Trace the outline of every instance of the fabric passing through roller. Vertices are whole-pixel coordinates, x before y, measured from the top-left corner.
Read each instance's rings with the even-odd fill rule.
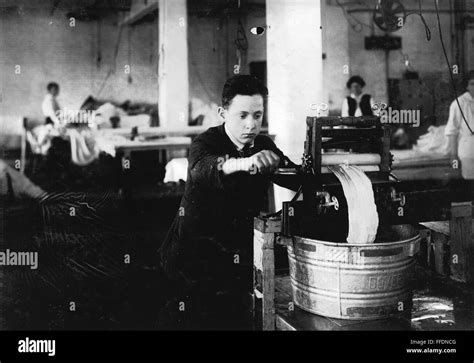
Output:
[[[348,231],[347,242],[351,244],[365,244],[374,243],[378,227],[379,220],[374,197],[371,181],[359,167],[351,165],[343,165],[327,166],[340,181],[347,202],[348,210],[348,217],[349,227]]]

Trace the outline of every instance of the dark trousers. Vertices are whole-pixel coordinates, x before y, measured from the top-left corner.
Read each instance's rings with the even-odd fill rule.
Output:
[[[182,280],[170,280],[168,285],[172,287],[167,298],[167,302],[161,311],[158,320],[158,328],[166,330],[252,330],[251,291],[251,274],[246,273],[232,277],[225,273],[222,278],[205,276],[191,282]]]
[[[249,246],[245,249],[230,248],[224,243],[218,243],[212,238],[200,237],[196,238],[182,239],[177,244],[169,244],[167,249],[163,249],[162,260],[164,271],[170,280],[170,284],[173,288],[168,299],[167,305],[160,316],[161,323],[157,324],[164,329],[204,330],[213,329],[233,330],[240,329],[251,330],[250,309],[250,296],[253,275],[252,256]],[[244,238],[236,239],[241,242]]]

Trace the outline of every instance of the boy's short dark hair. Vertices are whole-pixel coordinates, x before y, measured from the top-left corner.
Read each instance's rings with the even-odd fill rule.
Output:
[[[59,85],[55,82],[51,82],[47,84],[47,88],[46,86],[48,92],[52,90],[54,88],[59,89]]]
[[[467,72],[464,78],[464,86],[467,87],[470,80],[474,80],[474,70],[470,70],[472,71]]]
[[[365,82],[361,76],[356,75],[351,77],[350,78],[346,84],[347,88],[350,88],[353,82],[354,83],[359,83],[362,88],[364,87],[366,83]]]
[[[268,90],[261,81],[257,78],[253,76],[247,75],[237,75],[227,80],[224,86],[222,94],[222,107],[226,108],[230,105],[233,98],[237,95],[244,95],[251,96],[259,94],[264,98],[268,96]]]

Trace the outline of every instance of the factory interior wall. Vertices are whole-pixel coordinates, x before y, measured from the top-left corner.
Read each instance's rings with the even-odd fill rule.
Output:
[[[327,1],[322,1],[322,42],[322,48],[324,56],[323,61],[323,89],[324,93],[321,102],[327,103],[330,111],[335,111],[340,113],[341,104],[346,92],[345,84],[347,80],[348,75],[344,73],[345,66],[350,64],[349,49],[349,26],[340,7],[328,5]]]
[[[17,147],[21,130],[20,118],[24,116],[42,119],[41,106],[47,82],[57,81],[61,85],[60,106],[75,109],[79,107],[88,95],[118,102],[128,100],[142,102],[156,102],[158,97],[158,30],[157,19],[123,28],[114,71],[104,82],[110,70],[114,69],[114,54],[119,34],[118,22],[123,14],[113,14],[99,21],[76,21],[75,27],[70,27],[66,12],[58,8],[50,19],[49,13],[52,6],[51,0],[47,7],[43,4],[23,6],[20,14],[16,8],[10,12],[2,11],[0,46],[0,59],[6,71],[2,72],[1,90],[2,94],[2,119],[0,142],[6,147]],[[190,98],[196,97],[207,103],[219,103],[223,82],[232,75],[237,62],[235,42],[237,31],[237,19],[201,18],[191,14],[188,19],[189,68]],[[249,62],[266,61],[266,35],[253,35],[250,31],[253,26],[265,26],[265,11],[253,10],[241,19],[248,42],[248,50],[242,53],[241,73],[249,73]],[[132,63],[130,79],[123,69],[128,63]],[[14,74],[16,64],[21,65],[21,75]],[[44,39],[50,39],[46,50]]]
[[[372,95],[375,101],[388,102],[385,62],[385,52],[381,50],[365,50],[364,43],[364,37],[372,35],[372,11],[352,13],[357,20],[369,26],[362,26],[362,30],[358,32],[351,27],[346,19],[342,10],[334,1],[328,2],[323,0],[323,51],[326,55],[324,62],[324,88],[331,112],[335,114],[340,114],[343,99],[347,94],[345,83],[351,75],[360,74],[365,80],[367,85],[364,91]],[[439,38],[436,15],[434,12],[424,12],[423,14],[431,31],[431,41],[427,41],[424,26],[419,16],[415,14],[408,16],[402,29],[390,34],[402,38],[402,50],[389,52],[389,77],[401,79],[406,69],[405,64],[406,55],[412,68],[419,73],[421,80],[425,77],[434,78],[446,83],[449,77]],[[451,61],[454,56],[451,52],[451,21],[449,13],[441,12],[440,17],[444,41]],[[418,1],[409,0],[403,2],[407,9],[412,10],[418,9]],[[423,9],[427,11],[435,10],[433,4],[422,2]],[[385,33],[374,24],[374,35],[381,35]],[[349,74],[343,74],[343,68],[345,64],[349,65]],[[445,2],[440,2],[440,10],[447,10]]]
[[[190,99],[197,98],[206,103],[220,104],[222,89],[226,79],[234,75],[234,66],[238,64],[235,41],[237,36],[238,24],[237,18],[199,17],[190,13],[188,17],[188,39]],[[266,34],[254,35],[250,31],[253,26],[265,26],[265,11],[261,11],[255,10],[249,12],[240,19],[248,42],[248,48],[246,52],[241,52],[241,61],[240,74],[249,74],[249,62],[266,61]]]
[[[323,92],[320,99],[315,102],[328,102],[331,114],[340,114],[342,102],[347,93],[346,82],[351,75],[360,74],[367,82],[365,92],[372,94],[375,100],[387,102],[387,86],[385,64],[385,52],[381,50],[364,50],[364,38],[372,34],[372,28],[363,26],[361,32],[355,31],[349,24],[341,8],[333,1],[323,0],[321,4],[323,33],[322,52],[325,56],[323,62]],[[207,18],[209,22],[201,22],[202,18],[191,15],[189,19],[190,83],[190,97],[197,97],[207,102],[211,100],[218,103],[222,85],[226,78],[231,76],[236,60],[234,41],[237,23],[234,18],[221,24],[218,18]],[[449,76],[446,70],[446,65],[442,51],[437,27],[436,14],[432,12],[424,12],[424,16],[431,31],[431,41],[427,41],[424,26],[419,16],[414,14],[407,17],[404,28],[391,34],[402,38],[402,51],[391,51],[389,55],[389,77],[401,79],[406,69],[405,60],[407,56],[412,68],[419,73],[421,78],[437,79],[441,82],[446,82]],[[247,59],[240,73],[245,73],[245,66],[252,61],[266,61],[265,49],[268,32],[263,36],[256,36],[250,33],[251,27],[265,23],[265,18],[256,12],[247,15],[243,21],[249,43]],[[440,17],[446,47],[451,58],[451,23],[450,14],[441,12]],[[354,17],[364,24],[372,25],[372,11],[363,13],[353,13]],[[409,10],[416,10],[419,6],[417,0],[409,0],[404,3]],[[435,9],[432,3],[423,4],[423,9],[431,11]],[[385,33],[374,25],[373,29],[374,35],[381,35]],[[447,10],[446,3],[440,2],[440,10]],[[344,68],[347,64],[349,74],[344,73]],[[196,60],[205,58],[207,62]]]
[[[0,63],[2,67],[0,89],[2,99],[1,106],[0,143],[7,148],[18,147],[21,128],[20,117],[42,118],[41,103],[46,92],[47,82],[54,81],[59,83],[61,91],[58,99],[62,107],[78,109],[88,95],[117,102],[131,101],[156,103],[158,96],[157,80],[158,36],[157,19],[151,22],[143,22],[132,27],[124,27],[122,33],[115,65],[115,72],[103,83],[109,71],[114,69],[113,59],[119,33],[118,21],[123,14],[111,14],[100,21],[100,42],[98,35],[98,21],[89,21],[76,20],[75,27],[71,27],[65,11],[60,8],[56,9],[52,17],[48,16],[54,1],[40,2],[24,2],[23,6],[11,8],[11,11],[3,10],[0,14]],[[125,70],[125,66],[131,61],[131,84]],[[15,74],[15,65],[21,65],[21,74]]]
[[[236,63],[235,51],[232,55],[233,43],[229,43],[228,39],[235,35],[236,22],[230,20],[221,22],[219,18],[213,17],[206,18],[207,21],[201,21],[204,19],[191,14],[188,18],[188,61],[190,93],[190,99],[197,98],[207,103],[213,102],[217,103],[219,102],[223,84],[232,71],[232,65]]]
[[[98,21],[76,21],[76,27],[70,27],[64,11],[57,9],[51,19],[49,15],[52,0],[32,8],[32,2],[25,2],[20,15],[17,10],[1,12],[0,61],[3,67],[1,78],[1,118],[0,142],[7,147],[18,145],[18,135],[20,131],[20,116],[42,117],[40,107],[47,82],[55,80],[61,84],[60,102],[63,107],[77,108],[89,94],[97,95],[107,74],[113,67],[112,62],[118,35],[118,13],[100,21],[100,43],[98,39]],[[372,94],[375,100],[387,101],[384,51],[368,51],[364,49],[364,37],[371,34],[372,30],[364,26],[359,34],[349,25],[341,8],[333,2],[322,1],[323,51],[325,57],[323,64],[323,93],[317,102],[328,102],[331,112],[337,114],[340,110],[342,101],[346,94],[345,82],[351,74],[359,74],[366,79],[367,86],[365,91]],[[222,85],[226,78],[232,75],[236,59],[235,39],[237,31],[237,19],[201,18],[192,15],[188,18],[190,98],[197,97],[207,103],[211,101],[219,103]],[[99,96],[119,102],[129,99],[133,101],[156,102],[158,95],[157,82],[158,34],[157,17],[151,22],[143,22],[132,27],[124,27],[118,52],[115,73],[109,77]],[[398,51],[389,52],[390,78],[401,78],[405,68],[404,63],[406,54],[414,70],[419,72],[421,77],[428,76],[446,80],[449,74],[442,71],[446,66],[440,46],[435,13],[424,13],[433,38],[428,43],[421,19],[416,15],[409,16],[403,29],[392,34],[402,37],[402,54]],[[266,35],[256,36],[249,32],[252,26],[265,25],[265,13],[259,10],[246,15],[242,20],[250,48],[243,54],[241,73],[248,73],[248,64],[253,61],[266,61]],[[446,13],[440,14],[448,54],[451,55],[450,16]],[[371,24],[371,12],[354,14],[362,23]],[[122,68],[129,62],[129,53],[132,61],[131,83]],[[410,0],[405,3],[408,9],[417,9],[417,1]],[[349,65],[350,75],[343,74],[343,66]],[[16,64],[21,65],[21,74],[15,74]],[[432,10],[433,4],[423,4],[423,8]],[[373,27],[376,35],[383,34],[378,28]],[[131,51],[127,50],[129,33],[130,37]],[[44,38],[50,39],[46,50]],[[13,134],[17,135],[12,139],[7,136]]]

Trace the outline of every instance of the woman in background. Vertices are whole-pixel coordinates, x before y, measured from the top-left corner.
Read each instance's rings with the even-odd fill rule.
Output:
[[[463,179],[474,179],[474,136],[469,129],[467,123],[474,132],[474,71],[470,71],[467,75],[465,80],[466,92],[458,97],[458,102],[455,100],[451,103],[448,121],[445,129],[445,133],[449,141],[448,146],[450,154],[453,160],[458,158],[461,162],[461,168]]]
[[[373,115],[372,108],[373,103],[370,94],[363,94],[362,91],[365,85],[365,81],[360,76],[356,75],[351,77],[346,84],[346,85],[350,92],[350,96],[346,97],[343,102],[341,116],[345,117],[349,116],[353,116],[357,117],[362,116],[369,116]]]

